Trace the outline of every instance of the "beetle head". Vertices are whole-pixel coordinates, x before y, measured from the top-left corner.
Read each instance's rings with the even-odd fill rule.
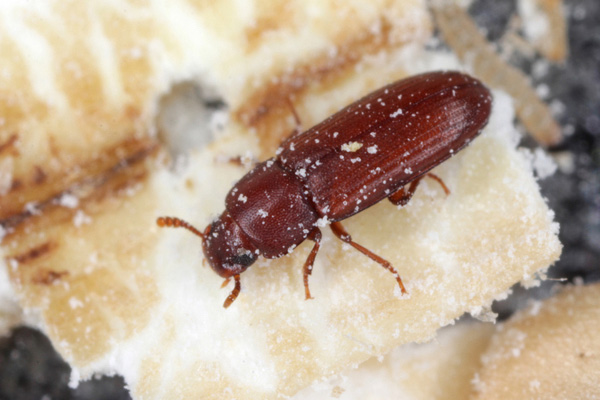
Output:
[[[213,222],[209,229],[205,230],[203,241],[203,251],[205,256],[213,270],[222,277],[227,278],[242,272],[255,262],[258,256],[258,250],[251,242],[247,235],[243,232],[227,211],[224,211],[222,215]]]

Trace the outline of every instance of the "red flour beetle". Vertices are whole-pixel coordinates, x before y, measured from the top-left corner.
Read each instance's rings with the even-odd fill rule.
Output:
[[[228,194],[225,201],[225,211],[202,232],[181,219],[161,216],[157,221],[159,226],[183,227],[201,237],[205,257],[215,272],[226,279],[234,278],[236,285],[225,301],[224,307],[228,307],[240,293],[240,275],[261,256],[268,258],[280,258],[308,238],[315,243],[303,267],[303,273],[306,299],[311,298],[308,281],[321,241],[320,226],[329,225],[335,235],[393,273],[402,292],[406,292],[400,276],[390,263],[353,241],[340,222],[386,198],[398,205],[407,203],[422,178],[432,169],[459,151],[481,132],[490,115],[492,100],[490,92],[480,81],[459,72],[429,72],[398,81],[377,90],[350,105],[303,133],[293,135],[282,143],[275,156],[259,164],[238,181]],[[429,174],[441,184],[448,191],[439,178]]]

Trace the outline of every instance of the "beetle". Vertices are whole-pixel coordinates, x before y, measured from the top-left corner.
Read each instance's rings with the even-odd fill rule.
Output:
[[[389,262],[354,241],[339,222],[387,198],[396,205],[406,205],[424,176],[428,175],[440,182],[445,191],[449,193],[443,181],[428,172],[463,148],[478,135],[487,123],[491,111],[492,97],[488,89],[477,79],[456,71],[440,71],[421,74],[389,84],[356,101],[303,133],[297,132],[282,142],[275,156],[257,165],[238,181],[226,196],[224,212],[201,232],[185,221],[175,217],[161,217],[156,221],[159,226],[186,228],[201,238],[205,258],[216,273],[226,279],[223,286],[233,277],[236,284],[222,306],[229,307],[241,291],[240,275],[261,256],[268,258],[279,258],[289,253],[306,239],[313,241],[314,245],[303,267],[305,298],[311,299],[308,281],[322,236],[320,227],[328,225],[336,236],[388,270],[394,275],[402,293],[407,293],[399,274]]]

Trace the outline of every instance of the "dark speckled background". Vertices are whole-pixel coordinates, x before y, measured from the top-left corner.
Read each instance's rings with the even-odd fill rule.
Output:
[[[550,90],[549,101],[559,101],[563,106],[558,118],[565,131],[570,133],[564,143],[552,149],[552,153],[572,156],[574,170],[569,173],[561,171],[541,182],[542,190],[561,225],[560,238],[565,247],[561,259],[548,273],[551,278],[590,282],[600,280],[600,2],[596,0],[566,0],[569,30],[570,57],[564,66],[550,66],[547,74],[534,78],[534,84],[546,84]],[[104,377],[80,384],[77,389],[70,389],[68,385],[70,373],[69,367],[53,350],[46,337],[37,331],[26,328],[17,328],[10,337],[0,338],[0,400],[108,399],[118,400],[130,398],[121,377]],[[485,27],[490,41],[498,40],[507,28],[510,17],[516,10],[515,0],[476,0],[469,9],[480,27]],[[504,319],[532,297],[545,297],[556,281],[548,281],[539,288],[527,291],[517,286],[509,299],[495,305],[494,310]],[[512,61],[526,72],[531,72],[536,60],[515,56]]]

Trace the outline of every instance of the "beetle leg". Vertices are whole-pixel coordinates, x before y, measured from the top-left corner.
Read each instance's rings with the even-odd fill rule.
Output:
[[[411,182],[407,190],[406,186],[401,187],[400,189],[388,197],[388,200],[393,204],[397,206],[405,206],[410,200],[414,194],[422,178],[422,176]]]
[[[218,161],[220,162],[229,163],[239,167],[252,168],[256,167],[260,162],[253,156],[248,157],[244,156],[238,156],[228,157],[227,156],[219,157]]]
[[[450,195],[450,193],[451,193],[449,189],[445,184],[441,178],[435,174],[431,173],[428,173],[425,175],[439,183],[446,195]]]
[[[436,175],[432,173],[428,173],[420,177],[411,182],[408,189],[404,186],[394,193],[388,197],[389,201],[398,206],[405,206],[410,200],[414,194],[421,180],[424,176],[428,177],[434,180],[440,184],[446,195],[450,195],[450,191],[441,178]]]
[[[295,121],[296,125],[290,136],[291,137],[298,135],[303,132],[302,130],[301,121],[293,104],[290,98],[291,97],[286,97],[286,99],[287,103],[290,108]]]
[[[303,267],[303,275],[305,291],[305,300],[313,299],[310,293],[308,281],[309,276],[311,275],[315,258],[319,250],[320,246],[321,237],[322,237],[320,229],[316,226],[309,234],[307,238],[315,242],[315,243]]]
[[[375,254],[369,250],[357,243],[353,241],[351,237],[340,222],[332,222],[330,227],[334,234],[341,240],[349,244],[356,249],[391,272],[395,276],[399,286],[403,294],[406,294],[407,292],[399,275],[395,268],[386,260]]]
[[[224,308],[228,308],[238,296],[241,290],[240,277],[239,273],[233,276],[233,277],[235,281],[235,285],[234,288],[225,301],[223,305]],[[228,282],[229,280],[225,281]]]

